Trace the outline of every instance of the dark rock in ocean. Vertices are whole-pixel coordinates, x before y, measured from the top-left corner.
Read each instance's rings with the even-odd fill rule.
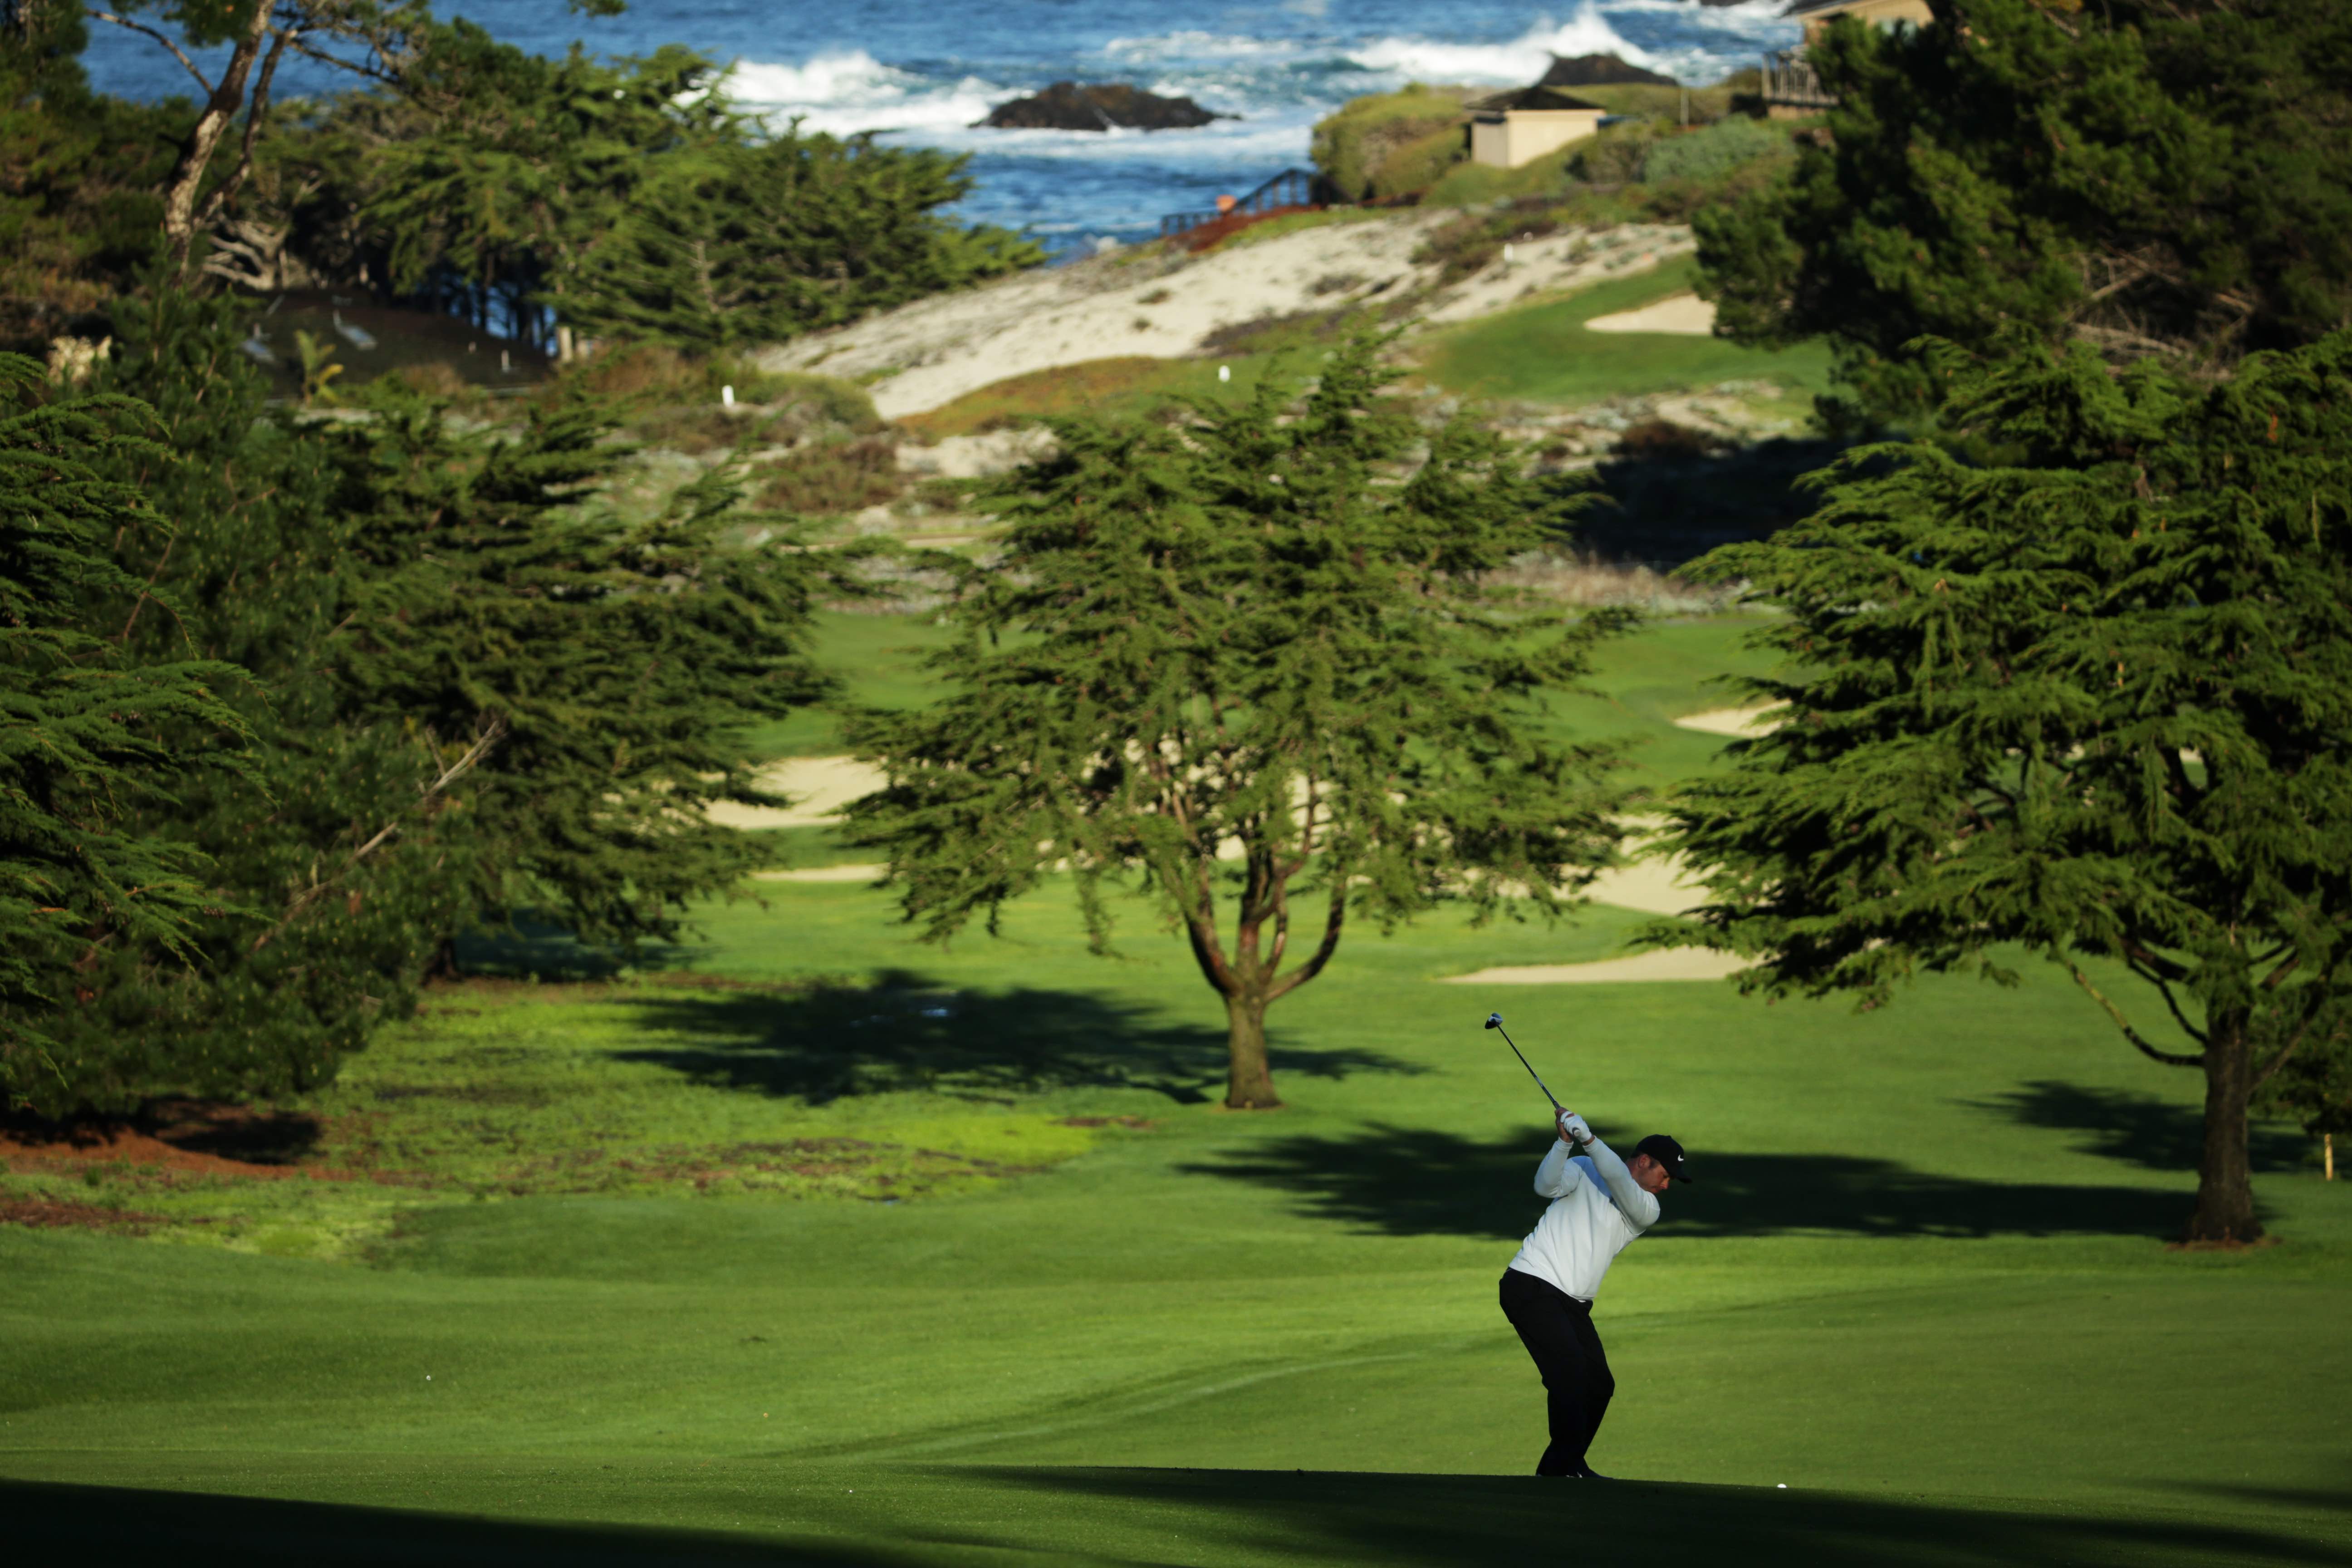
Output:
[[[1548,87],[1581,87],[1628,84],[1677,86],[1674,78],[1633,65],[1613,53],[1569,58],[1554,57],[1552,65],[1538,85]]]
[[[1189,97],[1163,98],[1122,83],[1080,85],[1064,80],[1053,84],[1042,92],[996,107],[979,126],[1007,129],[1046,129],[1102,132],[1116,129],[1156,130],[1198,128],[1220,119],[1240,118],[1204,110]]]

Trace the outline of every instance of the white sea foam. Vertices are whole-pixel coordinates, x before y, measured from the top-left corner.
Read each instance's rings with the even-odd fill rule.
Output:
[[[962,130],[986,115],[994,102],[1009,95],[1003,89],[972,76],[950,83],[887,66],[862,50],[823,52],[798,65],[738,60],[730,69],[725,85],[730,97],[777,121],[798,116],[810,130],[845,135],[866,131],[907,132],[927,141]]]
[[[1548,17],[1538,22],[1514,41],[1499,44],[1462,44],[1416,37],[1385,37],[1346,49],[1345,58],[1365,69],[1408,79],[1433,82],[1532,82],[1549,68],[1552,55],[1614,54],[1634,65],[1651,66],[1653,55],[1626,40],[1589,0],[1570,21],[1555,26]]]

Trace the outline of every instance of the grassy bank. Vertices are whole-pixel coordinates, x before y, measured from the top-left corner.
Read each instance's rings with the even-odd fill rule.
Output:
[[[1603,283],[1571,296],[1509,310],[1433,335],[1422,347],[1423,372],[1432,384],[1477,397],[1573,404],[1702,387],[1727,381],[1769,381],[1791,392],[1817,393],[1828,387],[1831,358],[1825,345],[1808,344],[1782,351],[1757,351],[1712,337],[1637,332],[1601,333],[1584,327],[1594,317],[1633,310],[1696,288],[1696,260],[1683,257],[1641,275]]]

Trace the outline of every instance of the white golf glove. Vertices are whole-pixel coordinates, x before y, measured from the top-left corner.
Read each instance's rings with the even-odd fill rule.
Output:
[[[1580,1146],[1592,1142],[1593,1134],[1589,1126],[1580,1116],[1571,1111],[1562,1110],[1557,1120],[1560,1137],[1572,1144]]]

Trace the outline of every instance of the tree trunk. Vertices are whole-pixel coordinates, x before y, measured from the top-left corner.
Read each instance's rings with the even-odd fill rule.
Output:
[[[1263,994],[1243,994],[1227,996],[1229,1018],[1229,1092],[1224,1103],[1228,1110],[1265,1110],[1281,1108],[1272,1085],[1265,1042],[1265,1023],[1267,1003]]]
[[[231,58],[185,142],[164,189],[163,228],[174,262],[184,271],[194,246],[196,198],[213,153],[244,104],[248,76],[268,27],[272,0],[254,0],[249,24],[236,41]]]
[[[2263,1228],[2255,1216],[2251,1184],[2248,1137],[2248,1110],[2252,1089],[2252,1066],[2244,1015],[2222,1015],[2210,1018],[2204,1055],[2207,1089],[2203,1123],[2204,1137],[2197,1203],[2186,1233],[2188,1241],[2248,1243],[2262,1237]]]

